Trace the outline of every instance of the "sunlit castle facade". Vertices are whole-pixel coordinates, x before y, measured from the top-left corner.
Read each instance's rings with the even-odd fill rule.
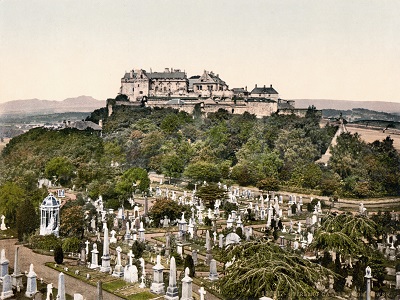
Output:
[[[217,75],[212,72],[204,71],[201,76],[193,76],[188,79],[187,74],[179,69],[166,68],[163,72],[148,72],[142,69],[133,70],[125,73],[124,77],[121,80],[120,94],[127,95],[130,102],[142,101],[144,97],[232,97],[233,93],[225,82]]]
[[[43,201],[40,207],[40,217],[41,215],[40,224],[40,235],[48,235],[53,234],[58,237],[59,236],[60,218],[60,203],[51,192]]]
[[[131,106],[143,106],[152,108],[156,107],[163,108],[173,108],[191,114],[196,110],[205,116],[209,113],[214,113],[221,109],[225,110],[233,114],[239,114],[248,113],[253,114],[260,118],[271,115],[275,113],[284,114],[295,114],[301,116],[305,115],[306,109],[295,109],[294,105],[294,101],[281,99],[279,93],[271,85],[259,87],[256,85],[252,91],[247,91],[247,88],[234,88],[230,89],[226,82],[213,72],[204,70],[203,74],[188,77],[186,73],[179,69],[167,68],[162,72],[148,72],[142,69],[134,69],[128,72],[121,78],[120,95],[125,95],[127,99],[121,98],[115,102],[111,101],[107,103],[108,114],[112,115],[114,109],[114,105]]]

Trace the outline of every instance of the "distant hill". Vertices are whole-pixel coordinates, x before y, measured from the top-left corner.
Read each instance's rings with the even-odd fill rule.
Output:
[[[105,106],[106,102],[101,100],[97,100],[90,96],[81,96],[74,98],[68,98],[62,101],[50,100],[29,99],[27,100],[15,100],[6,102],[0,104],[0,115],[11,114],[48,114],[70,112],[90,112],[94,110]]]
[[[362,108],[380,112],[396,113],[400,114],[400,103],[393,102],[363,101],[334,100],[322,99],[291,99],[295,101],[295,108],[307,108],[313,104],[317,109],[322,110],[326,109],[345,110],[351,110],[355,108]]]

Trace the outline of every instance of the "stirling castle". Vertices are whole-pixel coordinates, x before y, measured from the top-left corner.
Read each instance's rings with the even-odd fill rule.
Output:
[[[246,112],[254,114],[258,117],[269,116],[274,113],[300,113],[294,107],[294,101],[281,100],[277,91],[271,85],[258,87],[257,84],[250,92],[246,88],[235,88],[229,89],[228,84],[213,72],[204,71],[202,75],[196,75],[188,78],[187,73],[178,69],[167,68],[162,72],[148,72],[142,69],[136,69],[126,73],[121,79],[121,84],[119,94],[125,95],[129,101],[117,101],[116,105],[142,105],[152,107],[169,107],[178,109],[192,114],[196,105],[200,106],[201,111],[206,114],[210,112],[215,112],[222,108],[233,114],[242,114]],[[112,107],[109,105],[109,113],[112,113]]]

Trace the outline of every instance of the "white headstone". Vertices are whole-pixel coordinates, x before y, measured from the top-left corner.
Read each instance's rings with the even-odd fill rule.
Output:
[[[37,276],[34,270],[33,264],[31,264],[29,273],[27,275],[27,285],[25,295],[26,297],[31,298],[37,293],[37,284],[36,280]]]
[[[1,221],[0,230],[5,231],[3,230],[7,230],[7,228],[5,224],[5,217],[3,214],[0,218],[1,218]]]
[[[65,287],[65,283],[64,274],[62,273],[59,274],[58,283],[58,289],[57,300],[65,300],[66,298]]]

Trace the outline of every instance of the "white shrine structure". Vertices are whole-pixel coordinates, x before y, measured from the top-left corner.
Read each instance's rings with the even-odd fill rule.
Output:
[[[59,237],[60,217],[59,213],[60,209],[60,203],[51,192],[43,201],[40,207],[40,217],[41,215],[40,224],[40,235],[48,235],[53,234]]]

